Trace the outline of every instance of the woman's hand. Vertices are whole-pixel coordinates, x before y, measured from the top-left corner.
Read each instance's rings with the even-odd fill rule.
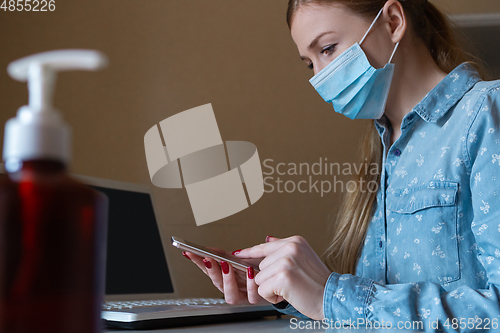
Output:
[[[231,265],[226,262],[219,263],[211,258],[204,258],[189,252],[183,252],[184,256],[192,260],[204,273],[210,277],[213,283],[224,295],[226,303],[235,305],[240,304],[252,304],[269,303],[258,295],[258,287],[255,282],[255,274],[252,268],[247,269],[246,273],[239,270],[235,270]],[[221,254],[230,254],[225,251],[220,249],[210,248],[212,250]],[[261,260],[256,260],[257,263]]]
[[[263,298],[272,303],[277,303],[283,299],[287,301],[303,314],[313,319],[320,320],[324,319],[323,308],[323,294],[326,283],[331,272],[323,263],[303,237],[296,236],[283,239],[271,237],[266,238],[266,243],[242,250],[234,255],[241,258],[264,258],[259,265],[260,272],[256,276],[254,280],[258,287],[258,294]]]

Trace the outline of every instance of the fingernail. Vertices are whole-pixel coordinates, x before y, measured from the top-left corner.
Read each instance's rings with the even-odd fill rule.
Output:
[[[182,253],[182,254],[184,257],[190,260],[191,260],[191,259],[184,250]]]
[[[234,251],[233,250],[232,255],[235,255],[241,252],[242,250],[243,249],[239,249]]]
[[[248,278],[250,279],[254,279],[254,268],[252,267],[247,267]]]
[[[212,266],[211,262],[209,260],[203,259],[203,262],[207,269],[210,269]]]
[[[266,236],[265,243],[266,241],[266,243],[270,241],[270,238],[273,236]]]
[[[229,266],[227,262],[223,261],[220,262],[222,270],[224,274],[228,274],[229,272]]]

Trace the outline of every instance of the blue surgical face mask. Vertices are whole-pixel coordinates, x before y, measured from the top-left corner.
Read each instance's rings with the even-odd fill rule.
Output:
[[[360,42],[355,44],[345,51],[312,78],[310,82],[316,90],[326,102],[332,103],[335,111],[344,115],[352,119],[378,119],[383,115],[392,80],[394,70],[394,66],[391,62],[399,44],[397,43],[389,61],[382,69],[375,69],[369,62],[364,52],[360,46],[363,42],[381,14],[383,10],[380,10],[365,35]]]

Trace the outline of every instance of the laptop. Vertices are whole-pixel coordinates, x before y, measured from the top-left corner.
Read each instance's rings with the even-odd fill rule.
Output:
[[[270,305],[230,305],[224,302],[223,298],[211,298],[179,299],[173,272],[165,253],[163,246],[171,246],[167,238],[163,244],[161,239],[152,198],[149,188],[141,185],[82,176],[73,176],[84,183],[105,194],[109,200],[109,206],[105,294],[105,302],[103,306],[102,317],[106,325],[111,328],[132,329],[148,329],[254,319],[263,317],[281,315]],[[182,276],[176,278],[182,281]]]

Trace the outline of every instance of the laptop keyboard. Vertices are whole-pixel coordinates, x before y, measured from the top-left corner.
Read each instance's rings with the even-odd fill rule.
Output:
[[[131,301],[113,301],[107,302],[103,304],[103,310],[110,310],[125,309],[140,308],[158,306],[173,306],[196,305],[215,305],[226,304],[225,299],[209,298],[192,298],[188,299],[177,299],[155,300]]]

